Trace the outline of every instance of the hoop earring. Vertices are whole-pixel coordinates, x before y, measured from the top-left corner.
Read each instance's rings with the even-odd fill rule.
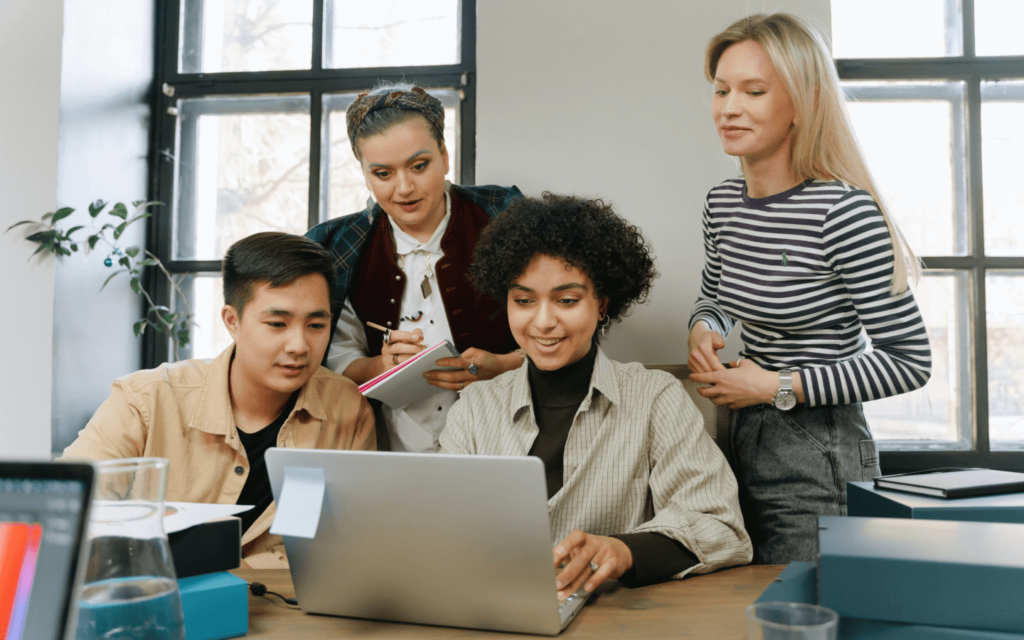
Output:
[[[610,319],[606,314],[602,314],[599,318],[598,327],[602,338],[606,337],[607,331],[610,324]]]

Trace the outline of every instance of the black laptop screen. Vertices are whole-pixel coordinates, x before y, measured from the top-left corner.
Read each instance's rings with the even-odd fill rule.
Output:
[[[0,640],[54,640],[62,637],[80,548],[81,531],[90,487],[87,479],[51,479],[24,477],[0,477]]]

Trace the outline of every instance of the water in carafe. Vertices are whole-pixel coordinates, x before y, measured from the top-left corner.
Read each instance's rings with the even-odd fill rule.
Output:
[[[185,634],[180,594],[167,539],[163,526],[164,502],[167,477],[167,461],[156,457],[103,462],[98,465],[97,489],[90,513],[88,533],[88,563],[78,599],[79,605],[76,640],[184,640]]]

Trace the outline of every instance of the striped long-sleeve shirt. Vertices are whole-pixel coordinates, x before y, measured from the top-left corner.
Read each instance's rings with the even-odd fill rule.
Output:
[[[868,193],[840,182],[808,181],[783,193],[760,199],[748,198],[743,178],[727,180],[710,191],[703,212],[705,260],[700,293],[691,314],[690,329],[700,319],[725,336],[742,320],[743,356],[769,370],[798,369],[808,406],[860,402],[896,395],[922,387],[930,377],[931,353],[925,326],[910,288],[894,296],[890,290],[894,261],[891,241],[881,211]],[[864,333],[870,338],[870,351]]]

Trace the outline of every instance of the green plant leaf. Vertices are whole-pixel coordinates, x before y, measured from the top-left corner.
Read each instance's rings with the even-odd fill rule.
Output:
[[[178,317],[178,313],[174,312],[172,313],[166,313],[161,315],[164,321],[169,325],[174,325],[177,321]]]
[[[154,312],[154,313],[163,311],[170,312],[169,308],[163,305],[153,305],[155,306],[151,307],[150,312]]]
[[[134,215],[129,221],[128,219],[128,224],[131,224],[139,220],[140,220],[154,216],[151,212],[145,212]]]
[[[31,254],[30,258],[46,250],[53,250],[48,245],[42,244]]]
[[[152,258],[147,258],[137,263],[137,266],[142,267],[155,265],[158,261]]]
[[[125,271],[127,271],[122,269],[114,272],[106,279],[104,283],[101,287],[100,291],[102,291],[113,278],[119,274]]]
[[[111,215],[119,218],[123,220],[127,218],[128,212],[126,206],[121,202],[115,204],[111,211],[108,213]]]
[[[88,206],[89,214],[92,218],[96,218],[102,210],[106,207],[107,203],[103,199],[98,199]]]
[[[59,232],[55,230],[50,229],[34,233],[26,237],[26,240],[34,242],[52,242],[54,238],[58,236]]]
[[[145,203],[145,200],[135,200],[137,201],[132,201],[132,206],[137,208],[141,205]]]
[[[94,235],[89,237],[87,241],[90,249],[91,250],[95,248],[95,246],[99,239],[99,235]]]
[[[19,222],[15,223],[8,227],[5,233],[18,226],[26,224],[39,224],[35,221],[28,220],[24,220]]]
[[[41,219],[41,220],[45,222],[47,221],[54,216],[54,212],[49,212],[51,213],[44,214]]]
[[[60,209],[54,213],[50,221],[51,225],[71,215],[74,211],[74,209],[69,207],[65,207]]]
[[[128,248],[124,251],[126,255],[133,258],[139,254],[140,250],[139,246],[133,246]]]
[[[77,252],[78,250],[78,246],[76,243],[72,243],[70,246],[71,250]]]
[[[79,224],[79,226],[75,226],[71,228],[64,232],[64,237],[70,241],[72,234],[85,227]]]
[[[133,277],[130,282],[130,285],[133,291],[137,294],[141,294],[141,287],[138,277]]]
[[[145,329],[148,323],[145,319],[134,322],[133,329],[136,337],[139,337]]]
[[[118,260],[118,264],[119,264],[127,268],[130,268],[130,261],[128,257],[127,256],[123,256]]]
[[[117,226],[113,233],[114,240],[118,239],[123,232],[126,227],[128,223],[126,222]]]
[[[186,329],[182,329],[177,332],[178,341],[180,346],[186,346],[189,342],[189,331]]]

